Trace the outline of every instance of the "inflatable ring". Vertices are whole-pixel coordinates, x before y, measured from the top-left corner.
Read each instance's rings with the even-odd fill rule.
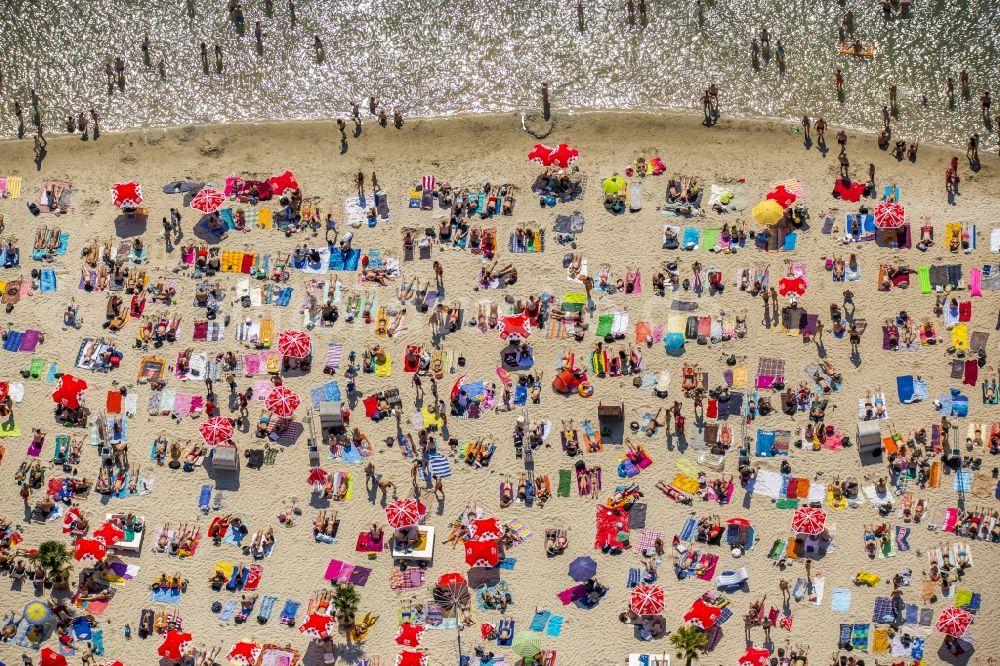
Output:
[[[593,395],[594,391],[593,385],[588,381],[584,381],[579,384],[577,391],[580,397],[588,398]]]

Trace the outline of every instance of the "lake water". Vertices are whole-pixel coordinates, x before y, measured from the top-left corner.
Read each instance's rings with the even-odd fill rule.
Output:
[[[717,0],[707,3],[700,26],[693,3],[648,0],[648,24],[629,26],[623,0],[585,0],[586,30],[578,32],[573,0],[374,0],[370,1],[298,0],[294,25],[285,0],[275,0],[272,16],[266,16],[264,0],[245,1],[246,29],[242,35],[233,27],[224,0],[195,0],[195,18],[187,17],[184,0],[1,0],[0,5],[0,69],[3,73],[1,135],[14,136],[15,124],[10,109],[15,98],[28,108],[28,89],[38,90],[49,130],[62,130],[66,113],[97,107],[106,129],[243,121],[347,117],[350,99],[366,100],[372,93],[409,116],[508,111],[537,107],[540,82],[549,80],[555,109],[700,110],[699,94],[711,80],[720,84],[722,114],[797,119],[804,113],[859,128],[878,129],[889,84],[897,83],[900,103],[897,134],[906,139],[963,144],[973,130],[988,136],[985,146],[996,146],[996,131],[986,129],[980,117],[979,95],[988,88],[1000,102],[1000,0],[937,1],[915,0],[911,18],[885,20],[875,0],[847,1],[855,16],[854,36],[877,47],[873,59],[837,55],[837,25],[845,8],[831,1]],[[759,73],[751,69],[749,39],[764,26],[785,44],[787,66],[782,76],[774,60],[762,60]],[[971,73],[972,97],[948,109],[944,79],[964,67]],[[120,54],[127,62],[125,90],[108,94],[104,62]],[[834,92],[833,71],[840,65],[848,82],[843,101]],[[216,42],[224,48],[224,74],[215,74],[213,49]],[[140,43],[149,33],[153,67],[143,66]],[[256,50],[252,25],[260,19],[265,33],[263,51]],[[208,44],[211,74],[202,73],[199,43]],[[327,56],[318,63],[313,51],[314,34],[323,40]],[[167,66],[167,80],[161,80],[154,65],[162,54]]]

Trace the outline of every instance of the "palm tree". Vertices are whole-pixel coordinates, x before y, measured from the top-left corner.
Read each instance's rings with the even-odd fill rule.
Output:
[[[360,602],[360,598],[353,584],[338,586],[332,597],[331,602],[336,614],[338,623],[343,627],[348,629],[354,626],[357,609]]]
[[[685,659],[686,666],[691,666],[693,660],[698,659],[700,652],[707,648],[708,640],[706,634],[699,631],[693,626],[689,624],[685,624],[680,627],[671,634],[670,639],[674,647],[677,651],[677,657]]]
[[[30,562],[41,565],[46,572],[47,577],[51,579],[55,588],[60,589],[66,588],[71,570],[72,551],[61,541],[50,540],[41,543],[35,553],[29,557]]]

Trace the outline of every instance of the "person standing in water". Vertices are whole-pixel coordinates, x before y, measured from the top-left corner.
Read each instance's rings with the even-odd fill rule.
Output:
[[[296,13],[294,0],[288,0],[288,7],[290,19],[290,22],[294,25],[296,21]]]
[[[100,116],[97,111],[93,107],[89,111],[90,116],[93,123],[93,135],[94,141],[98,139],[100,132]]]
[[[985,122],[989,117],[991,105],[991,98],[990,93],[987,89],[981,97],[982,113],[982,117]]]
[[[841,69],[838,67],[835,71],[835,81],[836,89],[839,94],[843,93],[844,79]]]
[[[889,94],[890,106],[894,111],[897,107],[897,86],[893,83],[889,88]]]
[[[262,51],[263,47],[262,37],[263,35],[262,27],[260,21],[255,21],[254,35],[256,46],[258,51]]]
[[[646,0],[639,0],[638,5],[640,20],[641,25],[645,25],[647,21],[647,11]]]
[[[216,43],[214,46],[214,50],[216,71],[219,74],[221,74],[223,70],[223,52],[222,48],[220,44]]]
[[[314,49],[314,54],[317,61],[321,61],[323,58],[324,49],[322,41],[319,35],[314,35],[314,41],[313,45]]]
[[[753,37],[752,39],[750,48],[751,52],[752,65],[754,69],[759,69],[759,54],[760,48],[756,37]]]
[[[151,61],[149,49],[150,45],[150,40],[148,32],[141,43],[141,49],[143,62],[146,67],[151,67]]]
[[[87,117],[85,113],[81,111],[78,115],[77,120],[77,125],[82,135],[81,138],[82,141],[88,141],[88,121]]]
[[[166,80],[166,69],[164,57],[161,55],[157,63],[157,70],[161,80]]]
[[[207,44],[204,42],[200,42],[200,54],[202,69],[205,74],[208,74],[209,70],[209,65]]]
[[[634,0],[626,0],[626,4],[627,18],[629,24],[634,26],[635,20],[635,9]]]
[[[970,82],[969,76],[967,71],[963,68],[960,72],[959,77],[959,81],[963,96],[967,97],[969,96]]]
[[[578,30],[582,33],[585,29],[584,12],[584,8],[582,0],[577,2],[576,9],[577,16],[578,22]]]
[[[189,18],[194,18],[195,14],[195,7],[194,0],[186,0],[186,10]]]

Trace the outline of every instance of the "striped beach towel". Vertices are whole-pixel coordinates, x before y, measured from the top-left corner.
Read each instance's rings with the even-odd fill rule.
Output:
[[[343,343],[330,342],[328,345],[327,357],[325,367],[326,370],[332,370],[341,368],[343,347]]]
[[[433,191],[436,186],[436,180],[435,176],[431,175],[426,175],[422,177],[422,187],[423,191]]]
[[[435,453],[430,455],[428,459],[428,467],[432,476],[435,476],[439,478],[449,478],[452,474],[452,468],[447,458],[440,454]]]
[[[516,518],[509,521],[507,524],[515,534],[515,545],[524,542],[532,533],[526,526],[522,520],[518,518]]]

